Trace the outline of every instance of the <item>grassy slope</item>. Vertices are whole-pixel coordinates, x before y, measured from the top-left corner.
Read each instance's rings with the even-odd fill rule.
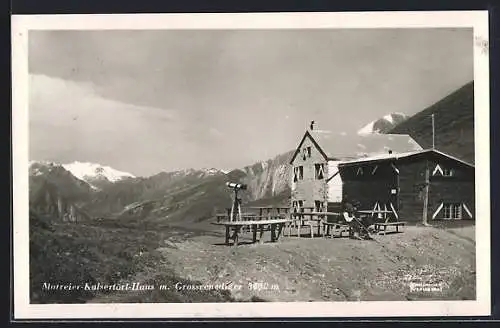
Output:
[[[432,147],[432,127],[431,114],[435,113],[435,148],[472,163],[474,162],[474,83],[470,82],[433,105],[425,109],[397,126],[388,133],[407,134],[411,135],[423,148],[428,148]]]
[[[92,283],[111,284],[125,281],[130,282],[131,277],[139,272],[146,272],[152,268],[157,268],[162,259],[156,249],[164,238],[170,237],[181,234],[183,238],[188,238],[194,234],[176,231],[166,228],[160,229],[147,229],[138,221],[126,223],[114,220],[103,220],[79,224],[54,223],[50,218],[31,213],[30,218],[30,297],[32,303],[82,303],[103,294],[90,291],[44,291],[42,287],[43,283]],[[222,293],[212,293],[191,296],[176,292],[159,294],[165,301],[178,302],[187,302],[204,297],[212,301],[231,301],[230,295]],[[157,273],[162,276],[162,281],[188,281],[177,276],[167,269]]]
[[[139,222],[124,222],[113,220],[102,220],[91,225],[50,224],[43,218],[33,215],[30,240],[31,254],[31,302],[36,303],[123,302],[204,302],[266,300],[297,301],[390,300],[421,299],[422,296],[412,295],[404,281],[405,274],[412,273],[416,275],[431,274],[427,279],[442,278],[449,286],[443,294],[436,297],[442,299],[473,299],[475,295],[475,257],[474,226],[445,228],[408,227],[403,234],[376,236],[376,241],[362,241],[345,239],[309,239],[283,238],[279,244],[246,245],[236,248],[220,245],[224,237],[216,227],[214,231],[174,229],[165,225],[146,228]],[[245,285],[249,282],[265,282],[279,285],[280,291],[247,291],[229,293],[214,291],[177,291],[173,289],[165,291],[98,293],[43,292],[40,285],[44,282],[62,283],[67,282],[115,283],[122,282],[173,286],[177,281],[186,284],[215,283],[229,281]],[[249,235],[242,237],[242,242],[249,241]]]

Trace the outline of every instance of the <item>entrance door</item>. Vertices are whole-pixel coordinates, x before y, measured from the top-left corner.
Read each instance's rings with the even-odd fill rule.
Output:
[[[396,216],[396,218],[398,217],[399,207],[399,178],[397,174],[394,174],[393,177],[392,182],[389,187],[388,192],[389,193],[388,198],[388,210],[390,210],[394,212]]]

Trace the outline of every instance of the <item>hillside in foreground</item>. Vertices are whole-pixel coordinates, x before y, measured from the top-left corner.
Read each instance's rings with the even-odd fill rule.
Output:
[[[408,226],[403,233],[374,236],[374,241],[363,241],[344,238],[339,239],[282,237],[278,243],[268,243],[269,233],[264,234],[265,244],[249,244],[251,234],[242,235],[240,247],[223,246],[224,237],[221,229],[214,226],[194,229],[168,225],[167,223],[105,219],[77,224],[50,222],[50,218],[39,217],[32,212],[30,241],[31,295],[31,303],[200,302],[268,301],[342,301],[365,300],[475,299],[475,230],[473,225],[454,228]],[[42,289],[43,282],[104,284],[137,283],[142,285],[169,286],[168,290],[97,292],[91,291],[46,291]],[[208,291],[176,290],[175,284],[191,285],[214,284],[232,282],[246,287],[250,283],[267,283],[273,290]],[[443,292],[429,296],[411,293],[408,284],[414,278],[424,283],[433,282],[443,283]]]
[[[420,144],[424,148],[432,148],[432,124],[431,115],[434,114],[435,120],[435,148],[456,157],[474,164],[474,83],[470,82],[436,103],[418,113],[399,124],[388,133],[397,134],[408,134]]]
[[[134,276],[131,280],[157,285],[168,285],[175,290],[176,280],[165,279],[163,272],[171,270],[175,275],[196,281],[198,285],[215,285],[227,282],[243,286],[240,290],[231,290],[231,297],[238,300],[283,301],[326,301],[415,300],[434,299],[446,300],[475,299],[475,247],[473,226],[449,229],[411,226],[406,228],[404,233],[375,236],[375,241],[363,241],[345,238],[339,239],[283,237],[278,243],[244,244],[235,248],[221,245],[224,237],[220,234],[201,234],[193,238],[181,238],[174,236],[165,240],[157,250],[160,260],[157,266],[148,268]],[[129,292],[122,292],[95,298],[88,301],[93,303],[114,302],[165,302],[165,297],[161,291],[154,291],[142,296]],[[416,292],[410,290],[411,283],[432,284],[441,284],[442,290],[434,293]],[[255,287],[252,291],[248,287],[250,282]],[[251,241],[248,236],[242,243]]]

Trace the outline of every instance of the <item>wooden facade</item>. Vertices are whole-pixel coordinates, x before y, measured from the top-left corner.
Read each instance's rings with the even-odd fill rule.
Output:
[[[339,164],[339,168],[343,183],[343,198],[357,203],[364,209],[372,209],[376,207],[393,211],[398,218],[407,221],[421,222],[426,215],[428,222],[438,219],[474,219],[475,207],[475,174],[473,165],[452,157],[436,150],[425,150],[413,153],[389,155],[350,161]]]

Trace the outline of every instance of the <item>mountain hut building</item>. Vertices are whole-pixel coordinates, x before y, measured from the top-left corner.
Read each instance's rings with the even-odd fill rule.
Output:
[[[291,196],[291,205],[294,210],[308,208],[318,211],[338,211],[344,196],[342,178],[339,171],[339,164],[345,161],[381,154],[386,154],[390,151],[397,153],[422,150],[421,146],[408,135],[374,134],[349,136],[343,133],[337,133],[326,131],[314,130],[312,124],[310,129],[305,132],[290,161],[292,171]]]
[[[429,224],[432,220],[441,219],[473,219],[475,211],[475,176],[474,165],[461,160],[434,149],[428,149],[413,152],[394,154],[388,154],[342,162],[338,165],[339,173],[343,182],[343,197],[356,200],[363,209],[384,209],[394,212],[395,217],[404,221],[421,222],[425,211]],[[427,197],[427,206],[424,204]]]

